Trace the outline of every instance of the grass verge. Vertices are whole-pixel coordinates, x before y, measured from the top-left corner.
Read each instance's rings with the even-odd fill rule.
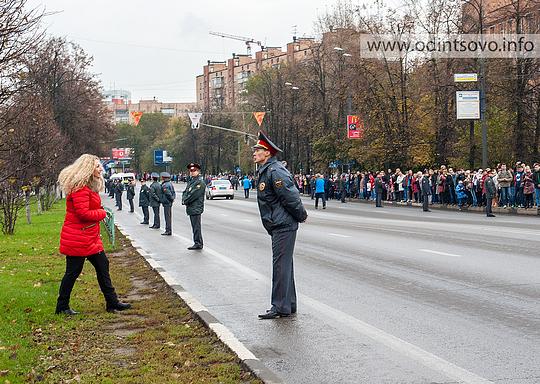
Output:
[[[105,313],[105,303],[98,286],[94,270],[88,262],[74,287],[71,306],[83,313],[72,318],[54,315],[58,287],[65,268],[64,258],[58,253],[58,241],[65,210],[63,201],[54,206],[51,211],[39,216],[33,215],[31,226],[19,220],[15,235],[0,237],[0,300],[3,309],[0,315],[0,384],[36,382],[57,383],[262,383],[259,379],[243,368],[234,354],[227,348],[192,315],[188,308],[134,250],[126,239],[117,231],[117,246],[113,249],[108,243],[106,247],[111,265],[111,277],[120,298],[133,304],[133,309],[120,314]]]

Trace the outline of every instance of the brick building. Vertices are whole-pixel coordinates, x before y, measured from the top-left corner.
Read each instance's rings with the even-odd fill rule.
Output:
[[[255,56],[233,54],[231,58],[224,62],[208,61],[203,68],[203,74],[196,77],[197,106],[201,111],[219,110],[227,107],[232,108],[245,102],[245,89],[246,83],[250,77],[259,71],[269,68],[276,68],[283,64],[293,65],[312,56],[312,50],[317,43],[311,38],[293,38],[292,42],[288,43],[284,52],[281,47],[266,47],[255,53]]]

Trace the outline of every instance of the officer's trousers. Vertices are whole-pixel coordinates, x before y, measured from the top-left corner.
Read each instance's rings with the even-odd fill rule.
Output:
[[[159,228],[160,226],[160,218],[159,209],[159,205],[157,206],[153,206],[152,208],[154,215],[153,227],[155,227]]]
[[[133,199],[128,199],[128,200],[130,207],[130,212],[134,212],[134,206]]]
[[[422,194],[422,197],[423,211],[428,211],[429,209],[429,195],[425,194]]]
[[[190,218],[193,234],[194,245],[199,246],[203,246],[202,230],[201,225],[201,215],[190,215]]]
[[[376,195],[376,207],[382,207],[382,192],[377,192]]]
[[[122,195],[120,194],[116,194],[115,199],[116,197],[116,205],[120,211],[122,208]]]
[[[172,232],[172,222],[171,224],[172,216],[172,205],[163,205],[164,214],[165,222],[165,232],[169,233]]]
[[[297,231],[292,231],[272,233],[273,272],[272,277],[272,295],[271,300],[272,308],[281,313],[286,314],[296,313],[296,295],[293,264],[293,255]]]
[[[148,206],[142,206],[141,208],[143,212],[143,223],[149,224],[149,211]]]
[[[493,198],[487,198],[486,196],[486,215],[488,215],[488,216],[492,214],[492,206]]]

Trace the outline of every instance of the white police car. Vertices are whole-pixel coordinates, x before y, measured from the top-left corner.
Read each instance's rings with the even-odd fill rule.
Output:
[[[229,180],[216,179],[211,181],[207,186],[206,191],[206,199],[214,199],[214,197],[224,197],[227,199],[234,199],[234,190],[232,185]]]

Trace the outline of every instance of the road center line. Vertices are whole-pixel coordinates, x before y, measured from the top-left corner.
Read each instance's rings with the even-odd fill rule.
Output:
[[[329,235],[337,237],[346,238],[350,238],[351,236],[339,234],[331,233],[329,233]]]
[[[463,257],[460,255],[443,252],[433,250],[425,249],[418,249],[421,251],[434,254],[445,256],[454,257],[459,257],[457,258]]]
[[[325,304],[304,294],[298,294],[299,298],[308,306],[330,318],[337,323],[342,324],[379,343],[411,359],[416,361],[429,368],[444,374],[450,378],[465,384],[494,384],[493,382],[475,374],[414,345],[360,320],[346,313]],[[216,251],[205,246],[203,252],[216,258],[234,267],[237,272],[249,276],[259,281],[266,286],[270,286],[270,279],[262,274]],[[174,232],[173,237],[177,238],[186,244],[191,244],[191,239],[179,235]],[[136,216],[141,216],[137,212]]]

